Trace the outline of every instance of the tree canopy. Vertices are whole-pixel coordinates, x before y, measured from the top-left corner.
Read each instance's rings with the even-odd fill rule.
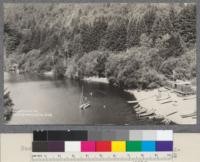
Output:
[[[21,69],[25,71],[34,71],[39,72],[48,71],[55,67],[57,72],[63,75],[74,77],[92,76],[107,77],[111,84],[124,87],[145,88],[149,88],[162,85],[165,79],[170,79],[175,69],[177,79],[187,80],[196,77],[196,63],[195,59],[196,51],[196,5],[192,3],[182,5],[178,3],[172,4],[161,3],[159,4],[129,4],[123,3],[119,4],[115,3],[89,4],[37,4],[6,4],[4,9],[5,15],[4,31],[5,33],[4,41],[6,52],[5,54],[7,59],[6,63],[10,63],[9,59],[14,59]]]

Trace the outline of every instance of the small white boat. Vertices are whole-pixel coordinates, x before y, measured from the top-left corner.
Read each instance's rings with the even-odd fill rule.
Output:
[[[89,101],[88,103],[86,98],[84,101],[83,90],[83,86],[82,89],[82,94],[80,100],[80,104],[79,108],[82,110],[83,110],[91,106],[89,103]]]
[[[141,114],[147,112],[147,109],[145,108],[141,108],[140,110],[136,111],[137,114]]]
[[[87,108],[91,106],[89,103],[85,103],[81,105],[80,104],[80,109],[82,109],[82,110]]]
[[[138,103],[138,101],[136,100],[132,101],[127,101],[127,103],[131,104]]]
[[[156,110],[153,109],[149,111],[141,114],[139,114],[139,117],[149,116],[154,114]]]

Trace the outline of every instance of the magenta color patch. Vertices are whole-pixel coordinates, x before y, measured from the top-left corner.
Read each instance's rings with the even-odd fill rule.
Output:
[[[95,142],[93,141],[81,141],[81,152],[95,152]]]

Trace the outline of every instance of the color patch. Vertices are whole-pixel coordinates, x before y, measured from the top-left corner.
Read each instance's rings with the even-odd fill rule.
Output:
[[[67,131],[66,134],[66,139],[64,140],[69,141],[87,141],[88,139],[88,131],[82,130],[69,130],[71,131]]]
[[[112,141],[112,152],[126,152],[126,142],[124,141]]]
[[[145,141],[156,141],[157,137],[157,131],[155,130],[145,130],[144,132],[143,130],[142,136],[142,140]]]
[[[65,131],[57,131],[51,130],[53,131],[48,131],[48,141],[65,141]]]
[[[122,141],[129,140],[129,131],[127,130],[118,130],[116,131],[115,140],[121,140]],[[113,140],[113,139],[112,138],[112,140]]]
[[[156,141],[173,141],[173,134],[172,130],[158,130],[157,133],[157,137]]]
[[[154,152],[156,150],[156,146],[155,141],[142,141],[142,151],[147,152]]]
[[[96,145],[95,143],[96,147],[96,150],[95,148],[96,152],[111,152],[111,141],[96,141]]]
[[[36,141],[32,142],[32,152],[48,152],[48,142],[42,141]]]
[[[95,142],[93,141],[82,141],[81,144],[81,152],[95,152]]]
[[[65,144],[65,152],[81,152],[81,142],[79,141],[66,141]]]
[[[136,141],[142,141],[143,139],[142,140],[143,135],[143,131],[141,130],[130,130],[129,133],[129,140]]]
[[[102,132],[101,136],[102,135],[101,139],[98,140],[116,140],[115,135],[116,137],[116,131],[112,130],[105,130],[107,131],[102,131]]]
[[[64,150],[64,141],[49,141],[48,144],[48,152],[64,152],[65,148]]]
[[[129,152],[141,152],[142,148],[142,142],[140,141],[127,141],[126,144],[126,151]]]
[[[98,131],[90,130],[88,132],[88,140],[93,141],[103,140],[102,139],[102,131]]]
[[[156,144],[156,151],[173,151],[173,142],[171,141],[157,141]]]
[[[34,131],[33,134],[33,141],[47,141],[47,131]]]
[[[73,130],[61,131],[57,131],[51,130],[53,131],[48,131],[48,141],[87,141],[88,139],[88,132],[83,130]]]

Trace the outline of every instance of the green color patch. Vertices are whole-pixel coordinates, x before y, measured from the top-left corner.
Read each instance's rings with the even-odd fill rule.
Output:
[[[126,141],[126,151],[129,152],[140,152],[142,149],[142,142],[140,141]]]

